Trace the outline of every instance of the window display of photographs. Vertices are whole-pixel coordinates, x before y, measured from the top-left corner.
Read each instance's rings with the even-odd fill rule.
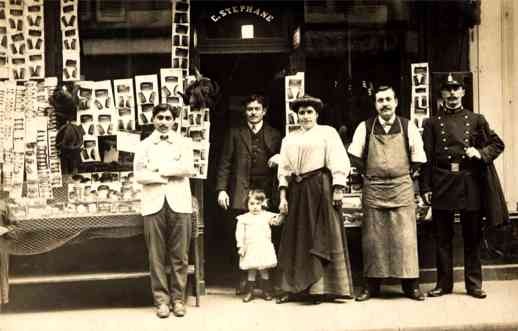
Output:
[[[81,81],[76,83],[77,85],[78,110],[79,111],[84,111],[93,110],[93,100],[94,82],[90,81]]]
[[[117,130],[124,131],[130,131],[135,130],[135,113],[134,92],[133,79],[119,79],[114,81],[114,88],[115,100],[117,112]]]
[[[157,75],[140,75],[135,77],[135,81],[137,100],[137,107],[138,125],[148,125],[152,124],[152,111],[154,107],[159,103],[158,90],[158,79]]]
[[[285,77],[285,88],[286,120],[286,134],[288,135],[289,133],[300,129],[300,125],[298,121],[298,117],[296,113],[290,108],[290,102],[298,98],[303,96],[305,92],[304,72],[299,72],[294,75],[288,76]]]

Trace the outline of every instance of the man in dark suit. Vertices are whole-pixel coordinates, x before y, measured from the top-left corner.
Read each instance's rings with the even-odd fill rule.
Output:
[[[280,149],[281,139],[279,132],[267,124],[263,120],[267,110],[264,98],[258,95],[251,95],[244,100],[243,106],[247,124],[236,128],[231,128],[225,138],[223,149],[217,173],[216,189],[218,193],[218,204],[224,209],[229,211],[229,217],[223,224],[224,237],[221,241],[226,245],[225,251],[229,257],[232,266],[237,266],[237,249],[235,239],[236,216],[245,213],[247,209],[245,202],[250,189],[262,189],[270,200],[275,193],[274,184],[278,155]],[[239,284],[235,291],[239,293]]]
[[[504,149],[504,144],[496,134],[491,134],[487,140],[483,137],[491,131],[484,116],[465,109],[461,104],[465,93],[463,77],[457,74],[450,73],[441,86],[442,107],[436,116],[430,118],[424,122],[423,142],[428,161],[422,169],[420,180],[420,188],[424,201],[432,206],[432,212],[436,242],[437,286],[427,294],[432,297],[436,297],[451,293],[453,289],[453,272],[452,241],[454,234],[453,226],[455,213],[459,213],[464,244],[465,289],[473,297],[483,299],[486,295],[482,288],[482,274],[480,256],[482,237],[482,222],[481,207],[484,192],[482,192],[482,170],[485,164],[492,162]]]

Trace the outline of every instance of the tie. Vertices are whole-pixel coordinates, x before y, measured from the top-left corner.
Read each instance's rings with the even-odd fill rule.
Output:
[[[168,135],[162,135],[161,134],[160,139],[165,141],[168,140]]]

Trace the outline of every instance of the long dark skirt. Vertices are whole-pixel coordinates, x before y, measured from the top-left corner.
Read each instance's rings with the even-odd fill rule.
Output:
[[[332,201],[331,176],[328,171],[321,171],[315,174],[305,178],[300,182],[292,180],[289,187],[288,206],[289,211],[286,223],[284,223],[279,252],[279,273],[280,289],[286,292],[297,293],[305,291],[310,294],[329,294],[346,297],[351,295],[353,290],[349,257],[343,225],[337,211],[333,208]]]

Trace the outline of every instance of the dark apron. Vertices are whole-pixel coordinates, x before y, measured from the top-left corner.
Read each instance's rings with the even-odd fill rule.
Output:
[[[400,133],[377,135],[373,134],[374,124],[370,133],[368,151],[366,175],[364,179],[363,198],[365,215],[362,231],[362,244],[364,260],[364,272],[366,277],[378,277],[417,278],[418,274],[417,240],[416,231],[415,199],[413,185],[409,171],[410,167],[402,125],[398,117],[399,124],[401,128]]]

